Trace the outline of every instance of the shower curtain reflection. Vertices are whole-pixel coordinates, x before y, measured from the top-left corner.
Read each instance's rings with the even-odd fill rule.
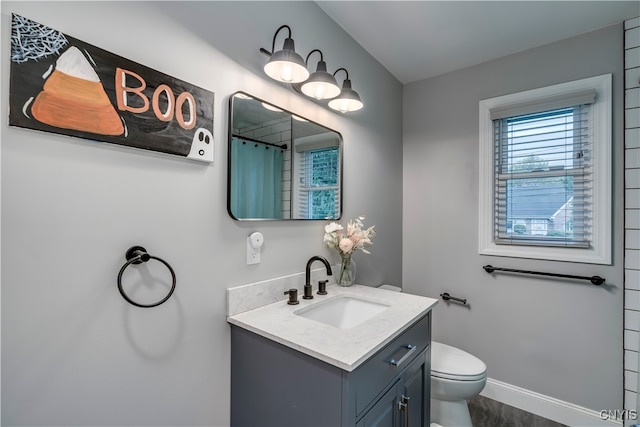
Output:
[[[231,146],[232,154],[231,177],[231,203],[230,207],[234,217],[239,218],[270,218],[277,219],[282,218],[282,181],[284,158],[283,150],[271,146],[243,140],[234,136]]]

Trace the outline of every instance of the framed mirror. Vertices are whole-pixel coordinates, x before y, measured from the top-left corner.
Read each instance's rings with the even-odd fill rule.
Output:
[[[227,208],[230,216],[238,220],[313,220],[340,219],[342,210],[342,137],[339,133],[261,100],[243,92],[237,92],[230,97],[229,119]]]

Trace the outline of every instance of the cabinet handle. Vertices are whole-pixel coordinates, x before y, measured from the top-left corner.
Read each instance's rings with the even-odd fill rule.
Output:
[[[402,423],[403,427],[409,427],[409,402],[410,398],[406,396],[402,395],[401,400],[398,404],[398,409],[403,412],[402,413]]]
[[[412,355],[413,351],[414,353],[417,349],[418,348],[414,345],[409,344],[409,345],[403,347],[409,350],[405,354],[400,360],[396,361],[396,360],[392,358],[389,362],[392,366],[399,368],[401,364],[405,362]]]

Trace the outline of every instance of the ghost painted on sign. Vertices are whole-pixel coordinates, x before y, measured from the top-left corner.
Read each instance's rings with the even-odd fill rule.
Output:
[[[10,100],[10,125],[35,129],[182,156],[197,160],[211,162],[213,158],[213,115],[214,93],[115,55],[23,17],[13,14],[12,21]]]

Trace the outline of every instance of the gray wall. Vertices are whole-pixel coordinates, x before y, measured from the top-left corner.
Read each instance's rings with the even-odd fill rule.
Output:
[[[442,303],[436,307],[433,326],[435,339],[467,350],[485,361],[491,378],[598,411],[602,409],[622,409],[623,223],[623,31],[622,24],[404,86],[403,285],[408,292],[435,297],[444,291],[469,300],[470,308]],[[605,266],[482,256],[478,255],[478,106],[479,100],[605,73],[613,73],[613,143],[614,149],[613,266]],[[596,287],[585,282],[562,281],[510,275],[489,275],[480,268],[485,264],[505,267],[585,275],[599,274],[607,279],[607,286]]]
[[[300,272],[311,255],[320,254],[339,260],[321,244],[324,222],[234,222],[226,213],[227,120],[229,95],[240,89],[341,132],[344,138],[345,219],[366,213],[368,222],[380,228],[370,255],[357,255],[359,281],[372,284],[401,283],[402,216],[401,85],[312,2],[1,2],[3,52],[0,111],[8,112],[10,21],[12,11],[121,56],[215,92],[215,161],[213,165],[9,126],[3,113],[1,129],[2,157],[2,425],[225,426],[229,421],[229,328],[225,320],[225,288]],[[364,97],[365,109],[349,115],[337,114],[268,79],[261,70],[266,58],[257,51],[261,46],[269,49],[275,30],[283,23],[291,24],[297,50],[305,54],[315,47],[323,50],[329,69],[347,66],[355,89]],[[126,248],[139,243],[174,266],[178,279],[175,295],[160,308],[140,309],[125,302],[116,289],[116,276],[123,263]],[[265,235],[261,265],[245,266],[245,238],[254,229]]]

